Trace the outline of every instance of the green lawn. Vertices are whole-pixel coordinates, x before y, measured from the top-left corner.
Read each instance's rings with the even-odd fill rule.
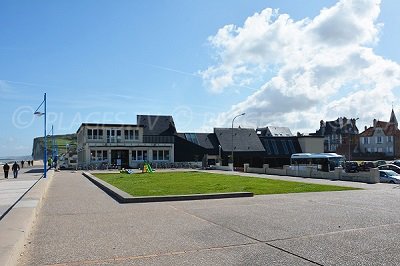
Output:
[[[330,191],[353,190],[357,188],[353,188],[327,185],[312,184],[297,182],[285,181],[251,177],[247,177],[232,175],[204,173],[205,172],[157,172],[153,173],[129,174],[95,174],[95,176],[124,191],[134,196],[157,196],[174,195],[197,194],[215,193],[236,192],[252,192],[256,195],[265,194],[273,194],[294,193],[307,192]]]

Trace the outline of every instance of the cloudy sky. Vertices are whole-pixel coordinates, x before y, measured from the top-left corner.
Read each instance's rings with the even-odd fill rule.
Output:
[[[43,99],[43,93],[47,92],[49,127],[54,124],[55,134],[74,133],[82,122],[135,123],[137,114],[172,114],[179,131],[212,131],[213,127],[230,126],[233,116],[245,112],[245,116],[235,120],[235,126],[250,127],[270,125],[290,127],[293,132],[314,133],[321,120],[333,120],[340,116],[360,118],[357,123],[361,130],[375,118],[388,121],[393,104],[396,114],[400,116],[400,61],[399,2],[395,0],[310,0],[305,7],[304,1],[279,0],[229,1],[186,1],[180,0],[160,1],[92,1],[79,2],[69,1],[3,1],[0,5],[0,122],[2,126],[0,134],[0,156],[31,154],[32,139],[43,134],[43,119],[31,116]]]

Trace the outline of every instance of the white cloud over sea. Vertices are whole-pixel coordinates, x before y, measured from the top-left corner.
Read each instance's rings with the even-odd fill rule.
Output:
[[[278,10],[267,8],[247,18],[242,26],[227,25],[219,29],[217,33],[209,38],[209,42],[216,56],[215,64],[200,72],[205,86],[213,93],[223,93],[224,97],[236,86],[253,86],[257,81],[265,80],[264,84],[255,92],[242,101],[234,105],[227,111],[219,114],[209,122],[210,127],[228,126],[234,115],[246,112],[246,119],[241,120],[241,125],[254,126],[275,125],[288,126],[292,129],[307,132],[317,129],[320,120],[336,119],[338,116],[359,117],[359,129],[365,124],[371,124],[373,118],[389,119],[392,102],[398,101],[395,91],[400,87],[400,64],[375,54],[374,48],[379,42],[379,36],[383,25],[378,21],[381,0],[343,0],[331,7],[322,9],[316,17],[295,21],[287,14],[280,14]]]

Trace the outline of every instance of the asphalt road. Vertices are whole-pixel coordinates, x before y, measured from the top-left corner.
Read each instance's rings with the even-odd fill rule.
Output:
[[[353,191],[330,192],[256,196],[252,198],[245,198],[176,202],[131,204],[119,204],[90,182],[79,173],[62,172],[56,173],[45,198],[36,224],[19,261],[19,265],[400,265],[400,189],[397,185],[381,184],[370,185],[372,189]]]

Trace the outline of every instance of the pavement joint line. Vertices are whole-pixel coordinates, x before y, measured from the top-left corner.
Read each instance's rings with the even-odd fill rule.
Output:
[[[291,255],[304,260],[309,262],[315,264],[315,265],[324,266],[324,265],[312,260],[297,254],[292,252],[276,246],[269,243],[264,243],[268,246],[281,251],[283,252]]]
[[[279,239],[274,239],[270,240],[262,241],[264,243],[268,243],[280,241],[294,240],[299,239],[316,237],[333,235],[342,233],[353,232],[369,230],[374,229],[389,227],[393,226],[400,225],[400,221],[396,223],[388,224],[373,226],[368,227],[356,228],[342,230],[331,232],[318,234],[310,235],[295,237],[291,237]]]
[[[253,237],[241,232],[214,222],[195,215],[187,212],[173,206],[171,207],[175,209],[191,216],[196,217],[196,218],[210,223],[228,230],[241,235],[250,239],[257,242],[253,243],[253,244],[262,243],[267,245],[273,248],[288,254],[304,260],[314,264],[317,265],[323,266],[323,265],[311,260],[294,253],[286,250],[282,248],[277,247],[265,241],[262,241],[254,237]]]
[[[258,245],[261,243],[247,243],[243,244],[238,244],[222,246],[210,247],[196,249],[179,251],[174,251],[157,254],[140,255],[134,256],[119,257],[100,259],[75,261],[52,264],[45,264],[48,266],[71,266],[88,265],[92,265],[99,264],[107,262],[117,262],[133,260],[146,259],[162,257],[174,256],[194,253],[208,251],[214,251],[230,249],[244,247],[254,245]]]

